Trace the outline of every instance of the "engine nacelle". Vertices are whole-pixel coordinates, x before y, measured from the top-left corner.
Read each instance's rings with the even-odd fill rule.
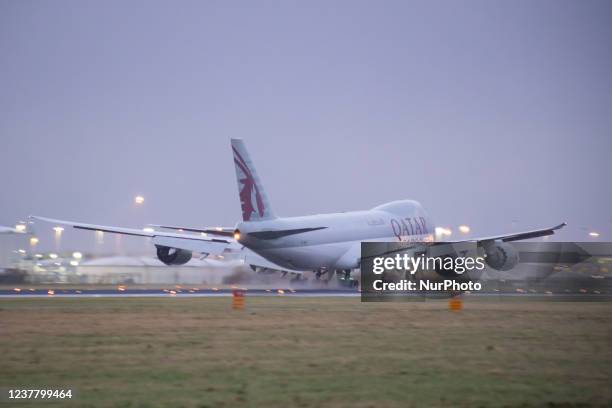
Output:
[[[427,251],[428,262],[433,260],[433,272],[437,275],[433,278],[454,279],[460,281],[467,281],[479,279],[482,273],[481,269],[476,268],[476,264],[474,260],[477,256],[477,244],[468,242],[462,242],[460,243],[442,243],[429,247]],[[466,258],[473,261],[466,263]],[[433,279],[429,277],[425,279]]]
[[[495,242],[488,245],[484,246],[485,254],[485,262],[492,268],[501,271],[506,271],[515,267],[519,261],[519,256],[517,251],[511,244],[505,243]]]
[[[182,265],[188,262],[192,257],[192,252],[190,251],[175,248],[163,246],[157,246],[157,258],[167,265]]]

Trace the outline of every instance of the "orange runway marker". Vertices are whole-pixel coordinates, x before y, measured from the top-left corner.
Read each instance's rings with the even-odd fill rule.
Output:
[[[449,307],[449,310],[454,311],[458,311],[462,310],[463,306],[463,301],[459,296],[455,296],[455,297],[450,298],[448,303]]]
[[[242,310],[244,309],[245,301],[245,295],[244,291],[236,289],[232,291],[232,309],[237,310]]]

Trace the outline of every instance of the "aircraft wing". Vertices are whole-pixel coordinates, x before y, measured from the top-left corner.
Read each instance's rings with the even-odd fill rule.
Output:
[[[9,234],[16,233],[20,233],[14,228],[2,226],[0,226],[0,233]]]
[[[203,233],[209,235],[215,235],[229,237],[233,237],[234,232],[234,228],[228,227],[210,227],[198,228],[178,226],[159,225],[155,224],[149,224],[150,227],[157,228],[179,231],[183,231],[199,233]]]
[[[437,247],[442,248],[446,245],[449,245],[455,248],[465,244],[483,246],[491,242],[495,241],[510,242],[534,238],[544,236],[553,235],[555,231],[560,229],[567,225],[565,222],[553,227],[540,229],[521,232],[503,235],[475,238],[471,238],[460,240],[438,241],[431,243],[431,247]],[[404,247],[391,249],[375,256],[386,255],[393,253],[406,251]]]
[[[509,242],[522,240],[552,235],[558,230],[566,226],[568,224],[564,222],[560,224],[549,228],[539,229],[515,233],[503,235],[499,235],[487,237],[475,238],[471,238],[466,240],[454,241],[448,241],[451,242],[477,242],[496,241]]]
[[[149,237],[155,245],[166,246],[174,248],[215,255],[223,253],[225,249],[233,245],[234,240],[226,238],[214,238],[205,236],[190,234],[168,232],[149,229],[144,230],[140,229],[97,225],[53,219],[44,217],[34,216],[30,216],[30,218],[58,225],[70,226],[76,229],[104,232],[135,236]]]

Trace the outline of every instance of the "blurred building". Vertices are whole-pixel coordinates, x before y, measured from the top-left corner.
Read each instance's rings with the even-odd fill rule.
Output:
[[[63,255],[54,253],[36,254],[32,255],[14,251],[10,264],[1,272],[7,280],[12,280],[11,276],[20,277],[20,281],[36,284],[51,284],[55,283],[82,284],[173,284],[181,283],[188,284],[221,284],[224,279],[243,270],[245,266],[241,260],[231,259],[193,259],[185,265],[168,266],[156,258],[148,256],[112,256],[91,258],[78,253],[78,259],[73,256],[77,253]]]
[[[169,266],[164,264],[156,258],[148,257],[137,257],[115,256],[89,260],[81,263],[74,268],[74,273],[80,283],[95,284],[119,284],[123,283],[146,284],[168,284],[172,283],[197,284],[221,284],[223,279],[233,273],[235,269],[241,268],[244,264],[240,261],[230,261],[211,259],[192,259],[188,264],[177,266]]]

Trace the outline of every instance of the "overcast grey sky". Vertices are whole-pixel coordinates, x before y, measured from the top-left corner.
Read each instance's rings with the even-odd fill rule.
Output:
[[[244,137],[276,212],[286,216],[369,208],[386,201],[403,198],[419,199],[441,225],[469,224],[478,236],[569,221],[563,239],[587,238],[585,228],[599,230],[609,241],[612,230],[610,164],[612,148],[612,2],[608,1],[218,1],[0,1],[0,117],[2,196],[0,203],[0,224],[7,224],[31,214],[114,225],[141,226],[147,222],[196,226],[233,224],[241,217],[228,138]],[[65,244],[94,241],[89,233],[71,231]],[[131,203],[136,192],[146,196],[145,206],[137,211]]]

